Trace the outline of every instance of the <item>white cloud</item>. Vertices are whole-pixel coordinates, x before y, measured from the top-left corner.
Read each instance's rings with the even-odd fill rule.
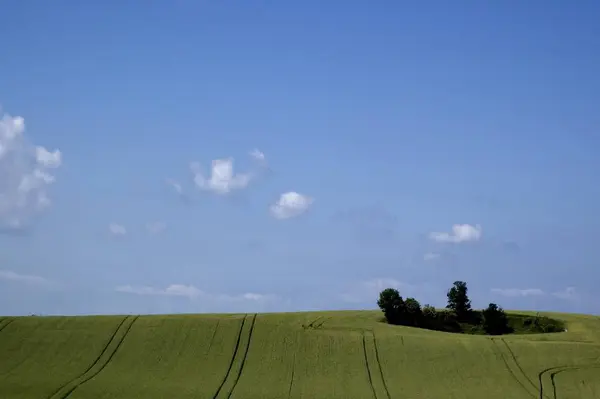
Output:
[[[473,226],[468,224],[456,224],[452,226],[452,233],[444,232],[434,232],[430,233],[429,237],[433,240],[440,242],[458,243],[472,241],[477,241],[481,238],[482,234],[482,229],[480,225]]]
[[[15,272],[6,270],[0,270],[0,280],[9,281],[27,284],[32,285],[49,285],[52,283],[45,278],[39,276],[31,275],[19,274]]]
[[[208,302],[265,302],[273,300],[276,296],[253,293],[246,293],[241,295],[231,296],[233,295],[214,294],[208,293],[192,285],[173,284],[163,288],[158,288],[147,286],[137,286],[125,285],[116,287],[115,291],[119,292],[139,295],[160,296],[170,296],[185,297],[191,300],[199,299]]]
[[[280,219],[286,219],[298,216],[305,212],[310,207],[314,201],[314,199],[305,195],[300,194],[296,192],[287,192],[280,195],[280,197],[277,202],[270,207],[270,211],[273,217]]]
[[[125,285],[116,287],[116,291],[126,293],[141,295],[151,295],[174,296],[178,296],[190,298],[195,298],[203,294],[203,292],[195,287],[190,285],[173,284],[163,289],[146,286],[137,286]]]
[[[390,278],[375,278],[370,280],[354,284],[350,287],[349,292],[343,293],[340,297],[344,302],[353,303],[361,303],[367,301],[372,301],[376,299],[381,291],[387,288],[394,288],[400,290],[407,287],[409,285],[404,284],[397,280]]]
[[[126,233],[126,228],[122,225],[113,222],[109,224],[109,231],[112,235],[117,236],[124,236]]]
[[[374,305],[381,291],[387,288],[393,288],[398,290],[403,298],[415,297],[427,304],[430,299],[439,297],[440,287],[434,284],[426,282],[422,283],[409,283],[397,280],[393,278],[374,278],[366,281],[352,283],[346,286],[342,294],[337,297],[345,302],[355,304],[369,304]]]
[[[251,173],[234,173],[234,162],[232,158],[221,159],[213,160],[209,177],[207,179],[202,173],[200,164],[196,162],[190,163],[190,168],[194,176],[194,182],[198,188],[218,194],[223,195],[227,194],[235,190],[242,189],[248,186],[251,181],[255,176]]]
[[[243,298],[248,300],[259,301],[263,300],[267,298],[267,296],[261,294],[251,293],[247,293],[242,295]]]
[[[545,294],[541,289],[533,288],[525,289],[511,288],[503,289],[497,288],[493,288],[490,292],[500,295],[510,297],[540,296]]]
[[[433,253],[429,252],[431,253],[426,253],[423,257],[424,260],[427,261],[433,261],[440,258],[440,254],[436,253]]]
[[[547,295],[543,290],[535,288],[523,289],[512,288],[504,289],[494,288],[490,292],[497,294],[509,297],[541,296]],[[560,299],[567,300],[577,300],[581,298],[575,287],[568,287],[563,290],[551,293],[553,294],[550,295]]]
[[[36,158],[37,162],[49,168],[58,168],[61,164],[61,154],[59,150],[57,150],[50,152],[43,147],[37,145],[36,149]]]
[[[251,157],[262,164],[264,164],[266,163],[266,159],[265,154],[257,149],[253,149],[249,154]]]
[[[48,186],[55,182],[55,178],[49,171],[60,167],[62,160],[62,155],[59,150],[49,151],[44,147],[32,145],[25,136],[25,123],[23,117],[13,117],[7,114],[3,114],[0,120],[0,224],[10,228],[21,228],[29,224],[34,216],[51,204],[47,191]]]
[[[567,287],[566,289],[562,291],[554,292],[552,295],[558,298],[566,300],[571,300],[578,299],[579,295],[575,287]]]
[[[146,224],[146,228],[149,233],[152,234],[158,234],[165,230],[166,228],[166,223],[162,222],[151,222]]]
[[[183,194],[183,189],[180,183],[172,179],[168,179],[167,178],[166,183],[173,188],[176,193],[180,195]]]

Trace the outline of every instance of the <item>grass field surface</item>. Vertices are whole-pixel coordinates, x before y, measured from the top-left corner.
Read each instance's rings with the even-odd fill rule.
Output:
[[[509,335],[495,337],[449,333],[388,325],[381,321],[381,311],[341,311],[274,314],[48,317],[0,317],[0,399],[36,399],[231,398],[298,398],[383,399],[422,398],[499,399],[514,398],[583,399],[600,398],[600,317],[564,314],[547,314],[566,322],[568,332],[548,334]]]

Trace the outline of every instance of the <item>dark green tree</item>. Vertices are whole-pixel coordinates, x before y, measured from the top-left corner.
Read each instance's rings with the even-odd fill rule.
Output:
[[[407,298],[405,302],[406,316],[406,320],[409,325],[415,326],[419,325],[422,319],[422,312],[420,304],[415,298]]]
[[[439,329],[440,322],[438,313],[436,309],[432,306],[427,304],[422,307],[422,326],[426,328],[433,329]]]
[[[384,314],[387,321],[391,324],[404,324],[405,320],[406,306],[398,290],[393,288],[387,288],[380,292],[379,298],[377,304]]]
[[[466,282],[460,281],[455,281],[452,288],[447,292],[448,303],[446,308],[454,311],[457,317],[461,321],[465,321],[469,319],[471,315],[472,308],[471,307],[471,302],[467,294],[468,289]]]
[[[499,335],[504,333],[509,332],[509,328],[508,319],[503,309],[494,303],[490,303],[487,308],[482,311],[483,321],[483,327],[486,333],[492,335]]]
[[[431,320],[435,320],[437,317],[437,310],[432,306],[428,304],[427,304],[423,307],[422,311],[424,318]]]

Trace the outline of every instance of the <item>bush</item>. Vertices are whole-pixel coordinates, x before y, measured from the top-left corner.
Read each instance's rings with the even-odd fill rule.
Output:
[[[436,309],[432,306],[427,304],[423,307],[422,311],[423,317],[428,320],[433,320],[437,319],[438,313]]]
[[[551,319],[547,317],[543,316],[535,315],[537,316],[525,318],[523,322],[523,326],[527,328],[531,332],[551,333],[552,332],[560,332],[564,331],[564,324],[556,320]]]
[[[495,335],[499,335],[505,333],[509,331],[508,319],[503,309],[494,303],[490,303],[487,308],[482,311],[483,320],[482,322],[482,326],[484,330],[487,334]]]

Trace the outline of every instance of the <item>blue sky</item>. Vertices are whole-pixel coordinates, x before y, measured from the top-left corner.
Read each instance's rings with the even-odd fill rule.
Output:
[[[0,65],[0,223],[0,314],[51,314],[282,311],[321,309],[374,308],[379,289],[392,286],[424,303],[444,306],[446,289],[457,279],[467,280],[475,307],[494,301],[505,307],[599,313],[600,203],[600,164],[597,154],[600,149],[600,5],[596,2],[527,1],[426,3],[335,1],[270,2],[130,1],[59,2],[9,2],[3,5],[2,50]]]

